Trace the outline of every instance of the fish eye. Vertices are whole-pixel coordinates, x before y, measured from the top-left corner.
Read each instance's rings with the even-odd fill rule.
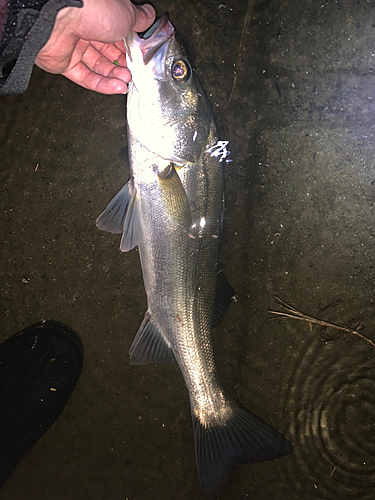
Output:
[[[183,83],[189,79],[191,72],[190,65],[186,62],[182,60],[179,60],[173,64],[172,69],[172,75],[175,80],[181,83]]]

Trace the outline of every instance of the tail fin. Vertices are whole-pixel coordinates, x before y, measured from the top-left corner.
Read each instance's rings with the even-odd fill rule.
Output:
[[[233,415],[225,424],[217,425],[203,426],[192,411],[194,432],[195,450],[198,476],[201,487],[205,491],[211,491],[225,482],[232,467],[237,464],[244,463],[251,463],[275,459],[291,453],[292,447],[285,437],[265,422],[237,403],[233,402]]]

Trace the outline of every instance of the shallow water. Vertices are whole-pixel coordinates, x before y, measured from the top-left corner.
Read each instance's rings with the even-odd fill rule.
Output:
[[[233,160],[226,168],[226,224],[221,260],[237,296],[220,327],[212,334],[221,381],[238,400],[286,435],[294,445],[294,454],[277,461],[236,467],[225,485],[206,497],[219,500],[249,498],[257,500],[344,499],[370,500],[375,497],[375,348],[355,337],[323,343],[315,326],[289,319],[270,320],[269,309],[275,309],[274,293],[310,315],[355,328],[362,320],[365,334],[375,339],[374,310],[375,97],[373,4],[364,1],[324,2],[310,1],[254,2],[240,60],[237,56],[248,3],[238,0],[224,3],[183,1],[157,3],[158,15],[168,10],[171,19],[186,42],[215,113],[222,139],[228,140]],[[129,366],[128,348],[147,309],[137,251],[119,253],[119,237],[97,231],[94,220],[126,179],[125,99],[121,96],[100,96],[76,86],[62,77],[46,74],[36,68],[29,88],[23,96],[1,98],[0,168],[3,209],[0,228],[3,236],[0,270],[2,340],[41,318],[65,322],[78,332],[85,346],[85,363],[80,381],[61,417],[25,457],[0,493],[0,499],[166,499],[205,498],[197,483],[188,397],[179,369],[159,366]],[[237,74],[234,90],[234,63]]]

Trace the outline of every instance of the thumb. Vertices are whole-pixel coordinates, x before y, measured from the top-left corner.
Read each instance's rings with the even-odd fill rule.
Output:
[[[153,7],[149,4],[142,5],[133,5],[134,9],[135,17],[135,22],[132,28],[133,31],[140,32],[145,31],[154,22],[155,18],[155,11]]]

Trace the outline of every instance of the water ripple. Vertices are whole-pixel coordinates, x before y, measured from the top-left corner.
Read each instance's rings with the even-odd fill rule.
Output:
[[[374,348],[354,338],[327,344],[320,341],[310,334],[301,351],[296,354],[296,364],[294,372],[290,376],[287,390],[283,397],[286,402],[289,416],[289,428],[287,434],[294,444],[294,451],[289,460],[284,462],[283,469],[284,478],[297,498],[346,499],[371,500],[375,498],[375,352]]]

